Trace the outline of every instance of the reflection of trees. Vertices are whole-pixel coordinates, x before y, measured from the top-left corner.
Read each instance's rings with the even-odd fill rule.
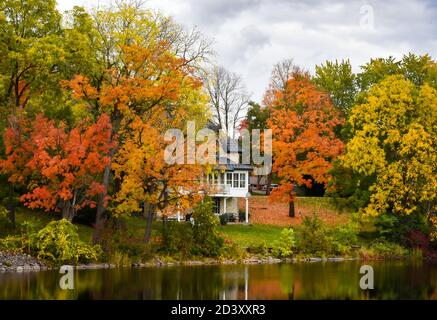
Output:
[[[405,261],[366,262],[374,267],[375,281],[375,290],[364,291],[359,288],[359,269],[363,262],[351,261],[346,262],[305,263],[270,265],[251,265],[207,266],[128,269],[94,270],[75,271],[75,290],[60,290],[59,280],[62,275],[56,271],[33,273],[8,273],[0,274],[0,299],[224,299],[245,299],[246,279],[248,299],[427,299],[437,299],[437,269],[435,263],[413,263]]]

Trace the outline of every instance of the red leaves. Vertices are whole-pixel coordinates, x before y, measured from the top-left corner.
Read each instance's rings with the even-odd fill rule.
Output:
[[[111,126],[109,118],[106,114],[102,114],[96,122],[91,124],[82,123],[68,132],[64,124],[57,125],[52,121],[39,114],[33,122],[23,120],[17,128],[8,128],[5,133],[6,159],[0,162],[2,173],[8,174],[10,183],[19,183],[31,190],[19,199],[31,208],[42,208],[48,211],[56,209],[58,202],[74,200],[76,206],[90,205],[90,199],[103,190],[101,185],[96,181],[109,161],[108,154],[113,146],[110,142]]]
[[[319,183],[327,183],[328,171],[332,166],[332,160],[342,152],[344,145],[335,135],[334,127],[343,123],[339,113],[335,110],[328,97],[317,89],[310,79],[305,77],[288,80],[286,90],[269,90],[265,100],[271,110],[271,116],[268,123],[273,132],[273,145],[274,159],[273,170],[281,179],[282,187],[277,189],[272,196],[276,198],[291,197],[294,183],[311,186],[312,181],[303,177],[310,176]]]

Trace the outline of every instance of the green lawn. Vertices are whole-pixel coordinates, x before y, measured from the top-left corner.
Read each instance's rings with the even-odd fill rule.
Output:
[[[256,224],[250,225],[246,225],[238,224],[232,225],[230,224],[225,226],[221,226],[218,228],[224,237],[233,241],[243,247],[247,247],[251,245],[259,245],[265,242],[268,246],[272,244],[274,240],[278,238],[280,233],[283,228],[278,226]]]
[[[251,225],[235,224],[229,224],[225,226],[219,226],[218,230],[225,238],[233,241],[243,247],[247,247],[253,245],[259,245],[264,242],[270,246],[274,240],[277,239],[283,227],[269,225],[255,224]],[[34,230],[40,230],[51,221],[59,219],[59,215],[47,213],[40,211],[32,210],[25,208],[18,208],[16,214],[16,221],[19,226],[25,221],[29,222]],[[144,236],[145,220],[138,217],[130,217],[125,219],[126,228],[129,235],[139,239]],[[86,242],[91,242],[93,231],[93,227],[77,224],[80,239]],[[13,233],[6,218],[0,219],[0,237]],[[152,235],[160,235],[162,228],[162,221],[153,221]],[[21,234],[20,226],[14,233]]]
[[[31,210],[27,208],[16,208],[16,218],[17,228],[14,232],[19,235],[22,231],[20,227],[25,220],[32,229],[37,231],[43,228],[51,221],[59,219],[59,214],[47,213],[42,211],[36,210]],[[92,239],[93,229],[92,227],[84,225],[75,224],[78,228],[78,232],[80,239],[86,242],[91,242]],[[9,222],[4,216],[0,221],[0,237],[13,233]]]

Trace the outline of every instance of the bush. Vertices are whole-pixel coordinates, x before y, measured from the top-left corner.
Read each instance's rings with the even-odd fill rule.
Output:
[[[405,215],[406,216],[391,214],[393,213],[386,213],[378,216],[375,221],[375,225],[379,237],[385,239],[386,241],[398,243],[405,245],[408,245],[409,239],[408,239],[411,232],[417,231],[424,234],[428,235],[431,231],[428,223],[424,215],[415,214]]]
[[[33,240],[32,247],[36,250],[38,259],[39,258],[47,260],[56,264],[86,262],[99,260],[103,252],[99,245],[93,246],[86,244],[80,240],[77,231],[77,227],[65,219],[61,220],[50,222],[47,226],[39,231],[35,236]]]
[[[21,253],[25,252],[28,246],[28,242],[26,238],[21,236],[6,236],[5,238],[1,239],[0,240],[0,250],[15,253]]]
[[[359,243],[358,234],[358,225],[353,222],[349,222],[349,223],[335,227],[331,232],[333,240],[333,245],[332,249],[335,254],[344,255],[349,254],[353,245],[357,245]]]
[[[370,247],[372,253],[373,253],[374,257],[400,257],[407,256],[410,252],[405,248],[396,243],[388,242],[382,239],[379,239],[372,243]]]
[[[226,214],[223,214],[219,216],[220,220],[220,224],[223,225],[227,225],[229,221],[229,217],[228,214],[224,213]]]
[[[284,258],[291,257],[293,253],[293,250],[295,246],[295,239],[294,230],[290,228],[282,229],[279,239],[273,242],[272,252],[273,256],[280,258]]]
[[[231,241],[232,240],[224,240],[224,245],[221,251],[221,257],[226,258],[233,259],[242,258],[245,256],[245,252],[236,243]]]
[[[306,217],[303,220],[301,225],[297,230],[297,240],[296,244],[299,252],[306,254],[317,255],[331,254],[334,250],[334,241],[333,237],[329,234],[328,230],[321,220],[317,217],[318,216],[314,214],[312,218]]]
[[[265,242],[260,243],[262,244],[256,245],[252,245],[247,248],[247,250],[249,253],[261,255],[267,255],[269,252],[268,248]]]
[[[178,254],[182,257],[190,256],[193,245],[194,245],[193,230],[191,223],[176,222],[172,221],[168,223],[168,231],[166,236],[164,240],[164,244],[163,251],[169,254]]]
[[[216,229],[219,224],[219,218],[213,214],[213,208],[211,198],[205,198],[202,202],[198,203],[193,212],[193,216],[194,222],[193,229],[194,245],[191,250],[193,254],[198,255],[214,257],[220,256],[224,243],[224,239],[219,234]]]

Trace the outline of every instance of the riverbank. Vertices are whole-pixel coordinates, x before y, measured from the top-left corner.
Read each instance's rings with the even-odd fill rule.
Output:
[[[176,266],[220,265],[236,265],[241,264],[245,265],[260,264],[298,263],[307,262],[307,263],[322,262],[362,261],[377,260],[398,260],[412,258],[407,256],[392,257],[383,259],[379,258],[349,257],[306,257],[286,258],[282,259],[271,257],[250,256],[242,259],[215,259],[209,258],[194,260],[173,261],[156,258],[146,262],[135,262],[130,264],[120,265],[105,262],[73,265],[74,270],[93,270],[104,269],[127,268],[167,267]],[[0,272],[15,272],[19,273],[44,271],[51,270],[58,270],[59,266],[50,266],[39,260],[26,254],[20,254],[0,252]]]

